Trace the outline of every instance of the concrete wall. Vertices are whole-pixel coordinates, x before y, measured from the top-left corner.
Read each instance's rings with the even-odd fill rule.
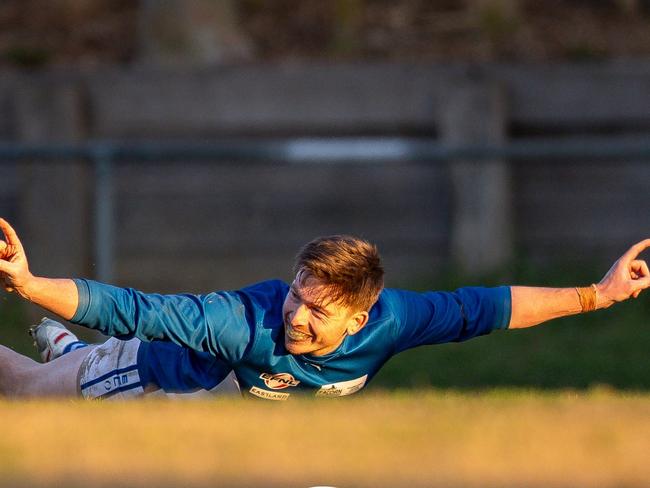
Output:
[[[458,162],[447,164],[312,166],[178,162],[120,163],[116,169],[115,281],[145,289],[197,291],[237,286],[273,275],[288,279],[291,259],[300,244],[317,235],[346,232],[360,234],[379,243],[385,257],[390,284],[422,281],[456,262],[468,274],[482,274],[506,265],[515,254],[545,264],[558,258],[609,263],[630,242],[648,233],[641,216],[650,214],[650,198],[644,188],[650,174],[648,162],[604,163],[567,162],[524,161]],[[650,70],[647,66],[457,67],[376,64],[372,65],[254,65],[182,72],[158,70],[96,72],[88,74],[6,75],[0,78],[0,136],[6,141],[41,142],[82,141],[90,138],[128,140],[208,140],[214,137],[298,135],[401,135],[435,137],[448,143],[500,142],[519,137],[586,134],[646,134],[650,129]],[[0,212],[13,218],[25,238],[35,272],[93,275],[91,168],[79,162],[38,164],[38,162],[0,164]]]

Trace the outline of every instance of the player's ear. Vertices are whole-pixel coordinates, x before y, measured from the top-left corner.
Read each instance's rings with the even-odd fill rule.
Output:
[[[360,311],[353,314],[348,323],[347,331],[348,335],[353,335],[360,331],[367,323],[369,318],[369,315],[367,311]]]

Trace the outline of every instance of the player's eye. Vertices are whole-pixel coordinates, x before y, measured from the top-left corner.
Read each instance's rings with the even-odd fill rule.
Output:
[[[313,312],[317,317],[322,318],[326,318],[327,316],[327,315],[323,310],[315,308],[312,308]]]

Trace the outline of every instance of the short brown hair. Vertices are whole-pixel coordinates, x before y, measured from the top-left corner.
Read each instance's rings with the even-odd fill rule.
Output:
[[[296,257],[294,265],[294,272],[297,276],[301,273],[307,273],[320,281],[328,288],[329,298],[333,301],[352,308],[367,310],[375,303],[384,285],[383,277],[384,271],[377,247],[365,240],[350,235],[335,235],[317,238],[308,243],[301,249]]]

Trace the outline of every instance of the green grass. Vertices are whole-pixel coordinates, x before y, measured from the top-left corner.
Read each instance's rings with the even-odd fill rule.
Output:
[[[17,351],[35,358],[35,352],[32,346],[32,342],[27,332],[27,327],[29,323],[27,316],[26,304],[20,300],[14,295],[0,291],[0,343]]]

